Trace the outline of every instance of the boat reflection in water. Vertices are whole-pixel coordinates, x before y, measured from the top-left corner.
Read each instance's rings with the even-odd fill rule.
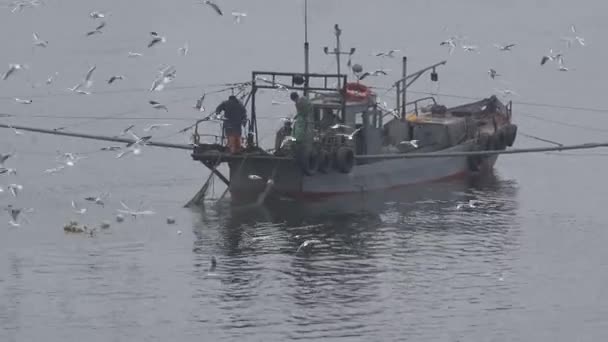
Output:
[[[319,234],[327,236],[335,233],[354,234],[361,232],[371,233],[376,229],[390,227],[412,231],[423,229],[442,230],[466,229],[468,233],[497,229],[502,226],[515,224],[517,184],[513,181],[502,180],[492,172],[485,175],[467,179],[418,185],[388,191],[339,196],[320,201],[311,202],[292,200],[270,200],[262,205],[248,204],[240,205],[228,200],[208,204],[201,209],[200,222],[195,223],[195,234],[200,235],[210,234],[209,227],[218,227],[220,235],[224,235],[226,245],[237,249],[231,251],[236,253],[244,237],[260,241],[267,237],[279,245],[284,243],[295,251],[304,238],[313,238]]]

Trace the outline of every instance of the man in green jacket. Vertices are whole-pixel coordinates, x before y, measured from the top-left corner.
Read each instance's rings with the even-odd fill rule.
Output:
[[[292,92],[290,96],[291,100],[295,102],[297,112],[293,128],[293,135],[297,142],[304,143],[308,144],[312,142],[312,128],[313,130],[312,106],[308,98],[304,97],[300,97],[297,92]]]

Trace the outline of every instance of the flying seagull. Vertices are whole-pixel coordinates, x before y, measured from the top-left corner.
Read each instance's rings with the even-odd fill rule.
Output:
[[[75,213],[82,215],[86,214],[87,208],[81,208],[78,206],[77,206],[76,202],[72,200],[71,203],[71,205]]]
[[[247,14],[242,12],[233,12],[231,13],[234,18],[234,22],[235,24],[239,24],[240,23],[242,18],[247,16]]]
[[[152,39],[147,46],[149,48],[150,48],[159,43],[163,43],[166,42],[166,38],[158,35],[158,33],[153,31],[154,32],[150,32]]]
[[[102,206],[102,208],[105,204],[104,203],[105,198],[109,196],[109,193],[105,193],[98,196],[94,196],[86,197],[85,200],[88,201],[89,201]]]
[[[223,13],[217,4],[212,1],[209,0],[205,0],[203,3],[213,8],[218,15],[223,16]]]
[[[24,65],[20,64],[9,64],[9,69],[3,74],[2,79],[3,80],[5,80],[18,70],[24,69],[25,67]]]
[[[543,65],[548,61],[552,61],[559,60],[562,56],[562,54],[560,53],[553,54],[553,50],[551,49],[550,48],[549,54],[545,55],[541,58],[541,60],[540,64]]]
[[[123,214],[130,215],[135,218],[139,216],[147,215],[151,215],[155,214],[155,212],[150,210],[144,210],[138,209],[140,210],[134,210],[128,207],[124,202],[120,201],[121,206],[125,209],[117,209],[118,212]]]
[[[187,41],[182,48],[181,46],[178,50],[178,53],[183,56],[186,56],[189,50],[189,45]]]
[[[151,100],[150,99],[149,104],[151,104],[153,108],[161,110],[161,109],[167,111],[168,113],[168,108],[164,105],[156,101]]]
[[[34,101],[30,99],[25,99],[15,98],[15,101],[20,104],[30,104]]]
[[[23,186],[18,184],[10,184],[9,186],[8,184],[8,189],[14,197],[17,197],[19,193],[19,192],[23,190]]]
[[[102,23],[98,25],[95,29],[95,30],[87,32],[86,36],[91,36],[95,34],[100,34],[102,33],[101,29],[105,27],[106,23],[104,22],[102,22]]]
[[[451,55],[453,52],[456,46],[455,43],[455,39],[456,38],[452,37],[442,42],[441,41],[440,46],[449,46],[449,54]]]
[[[204,92],[201,97],[197,100],[196,105],[193,107],[196,109],[200,112],[204,112],[205,110],[204,106],[203,105],[204,100],[206,95]]]
[[[402,51],[397,49],[393,49],[385,52],[379,52],[374,55],[377,57],[388,57],[393,58],[395,52],[399,52]]]
[[[117,80],[124,80],[125,77],[121,75],[115,75],[117,76],[112,76],[107,82],[109,83],[107,84],[111,84]]]
[[[34,45],[35,46],[43,47],[46,48],[49,42],[41,39],[40,38],[37,33],[33,33]]]
[[[141,53],[133,52],[129,52],[128,55],[129,59],[130,58],[140,57],[144,55]]]
[[[96,66],[95,65],[89,69],[85,75],[84,80],[83,84],[88,88],[92,87],[93,81],[91,80],[93,72],[96,70]]]
[[[494,44],[495,47],[501,51],[511,51],[511,49],[517,44],[511,43],[513,44],[503,45],[505,46],[498,44]]]
[[[172,126],[172,124],[164,123],[160,124],[152,124],[149,126],[143,129],[143,131],[148,132],[152,130],[162,128],[160,127],[165,127]]]
[[[495,69],[490,68],[488,71],[488,73],[490,77],[490,78],[495,79],[496,76],[500,76],[501,75],[497,73]]]
[[[94,19],[98,19],[105,18],[106,16],[106,14],[102,12],[96,11],[94,11],[90,13],[89,16],[90,17]]]

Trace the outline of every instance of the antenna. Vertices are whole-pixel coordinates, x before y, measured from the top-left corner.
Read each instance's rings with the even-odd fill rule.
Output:
[[[336,39],[336,47],[333,52],[330,52],[328,47],[323,48],[325,54],[330,55],[335,55],[337,60],[337,74],[340,75],[341,59],[341,55],[347,55],[351,56],[355,53],[356,49],[352,47],[349,52],[342,52],[341,47],[340,38],[342,31],[336,23],[334,28]],[[341,88],[341,78],[338,78],[338,82],[337,87],[339,91]]]
[[[304,0],[304,31],[305,29],[304,35],[305,41],[304,45],[304,49],[305,57],[304,55],[305,66],[304,89],[304,96],[308,96],[308,92],[309,78],[308,79],[309,71],[309,53],[308,30],[308,0]]]

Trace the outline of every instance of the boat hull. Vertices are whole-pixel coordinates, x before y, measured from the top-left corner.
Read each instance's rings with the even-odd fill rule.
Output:
[[[244,160],[230,163],[230,192],[234,199],[258,199],[262,196],[275,196],[302,199],[319,199],[346,194],[387,190],[417,184],[439,181],[461,177],[465,177],[472,173],[485,172],[492,169],[498,157],[494,155],[484,159],[479,169],[475,171],[471,170],[467,157],[392,159],[382,160],[370,163],[356,165],[349,174],[345,174],[333,170],[325,174],[318,173],[312,176],[303,175],[295,162],[263,160]],[[443,153],[472,151],[476,145],[472,141],[439,151]]]

